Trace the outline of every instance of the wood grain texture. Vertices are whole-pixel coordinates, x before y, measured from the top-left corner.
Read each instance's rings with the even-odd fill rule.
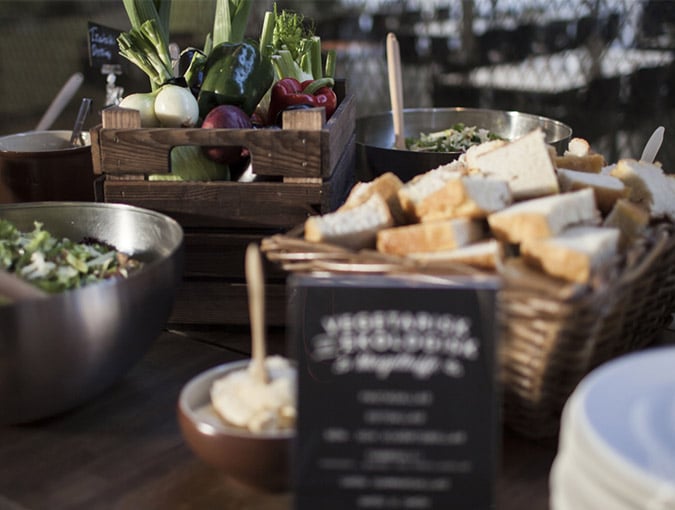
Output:
[[[171,173],[170,152],[173,147],[185,145],[202,146],[243,146],[249,149],[254,174],[261,176],[314,177],[328,178],[333,172],[355,130],[356,120],[354,97],[348,96],[343,99],[330,119],[319,129],[314,115],[307,116],[304,111],[288,112],[290,128],[239,129],[165,128],[149,128],[129,127],[125,109],[115,108],[106,109],[103,116],[105,124],[92,129],[92,140],[97,146],[91,153],[98,159],[94,163],[95,172],[113,175],[134,174],[145,175]]]
[[[183,441],[176,419],[175,405],[181,388],[191,378],[206,369],[224,362],[243,358],[247,355],[233,350],[227,346],[246,346],[249,340],[246,329],[188,333],[178,331],[164,332],[143,359],[114,387],[73,411],[29,425],[0,427],[0,508],[31,510],[137,510],[221,509],[226,510],[291,510],[292,494],[266,494],[239,486],[195,457]],[[548,506],[548,474],[556,449],[556,444],[533,443],[506,431],[503,437],[502,458],[496,486],[497,509],[502,510],[546,510]],[[284,343],[284,329],[271,329],[271,344],[282,351]]]

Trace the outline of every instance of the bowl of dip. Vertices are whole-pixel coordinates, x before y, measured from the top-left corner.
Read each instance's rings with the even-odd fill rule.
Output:
[[[264,491],[275,492],[286,491],[290,486],[290,450],[295,431],[294,417],[296,376],[294,364],[285,358],[271,356],[265,359],[270,380],[266,388],[259,388],[249,376],[250,359],[225,363],[202,372],[189,381],[180,392],[177,405],[178,422],[185,441],[194,453],[205,462],[241,484]]]

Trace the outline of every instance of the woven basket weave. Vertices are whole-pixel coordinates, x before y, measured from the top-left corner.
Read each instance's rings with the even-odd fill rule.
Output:
[[[502,282],[499,298],[500,347],[499,351],[504,421],[512,429],[530,438],[545,438],[557,435],[562,408],[579,381],[596,366],[615,357],[651,344],[670,321],[675,310],[675,227],[669,223],[655,226],[633,247],[590,285],[569,284],[543,276],[514,259],[499,270]],[[289,272],[370,273],[388,274],[412,272],[458,274],[481,273],[475,269],[460,265],[420,266],[404,258],[387,256],[370,251],[354,252],[329,245],[304,242],[297,231],[264,239],[261,246],[269,260],[278,262]]]

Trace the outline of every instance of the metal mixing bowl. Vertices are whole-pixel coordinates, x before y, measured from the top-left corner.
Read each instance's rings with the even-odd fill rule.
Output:
[[[540,127],[544,132],[547,143],[553,145],[559,153],[565,150],[572,134],[572,129],[562,122],[544,117],[515,111],[463,108],[421,108],[403,110],[404,126],[404,136],[409,137],[419,137],[420,133],[427,133],[447,129],[458,123],[486,129],[506,139],[514,139]],[[460,152],[441,153],[400,150],[394,148],[394,133],[392,112],[386,112],[356,119],[356,141],[359,171],[359,180],[366,181],[391,170],[405,182],[420,173],[450,162],[460,156]]]
[[[37,202],[0,206],[0,217],[10,221],[23,231],[33,230],[33,221],[40,221],[50,233],[77,241],[92,237],[108,243],[142,261],[143,267],[125,279],[110,279],[40,299],[17,302],[0,307],[0,423],[5,424],[33,421],[59,413],[79,405],[113,384],[142,357],[165,325],[171,311],[176,288],[181,279],[183,258],[183,231],[179,224],[172,219],[159,213],[127,205],[78,202]]]

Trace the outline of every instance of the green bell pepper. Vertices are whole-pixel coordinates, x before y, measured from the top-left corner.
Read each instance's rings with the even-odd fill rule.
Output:
[[[254,112],[257,105],[272,85],[274,78],[274,71],[270,58],[262,55],[255,41],[245,41],[238,43],[225,42],[215,46],[210,53],[206,62],[204,79],[202,83],[198,97],[200,115],[203,119],[213,107],[223,104],[228,104],[238,106],[250,116]]]

